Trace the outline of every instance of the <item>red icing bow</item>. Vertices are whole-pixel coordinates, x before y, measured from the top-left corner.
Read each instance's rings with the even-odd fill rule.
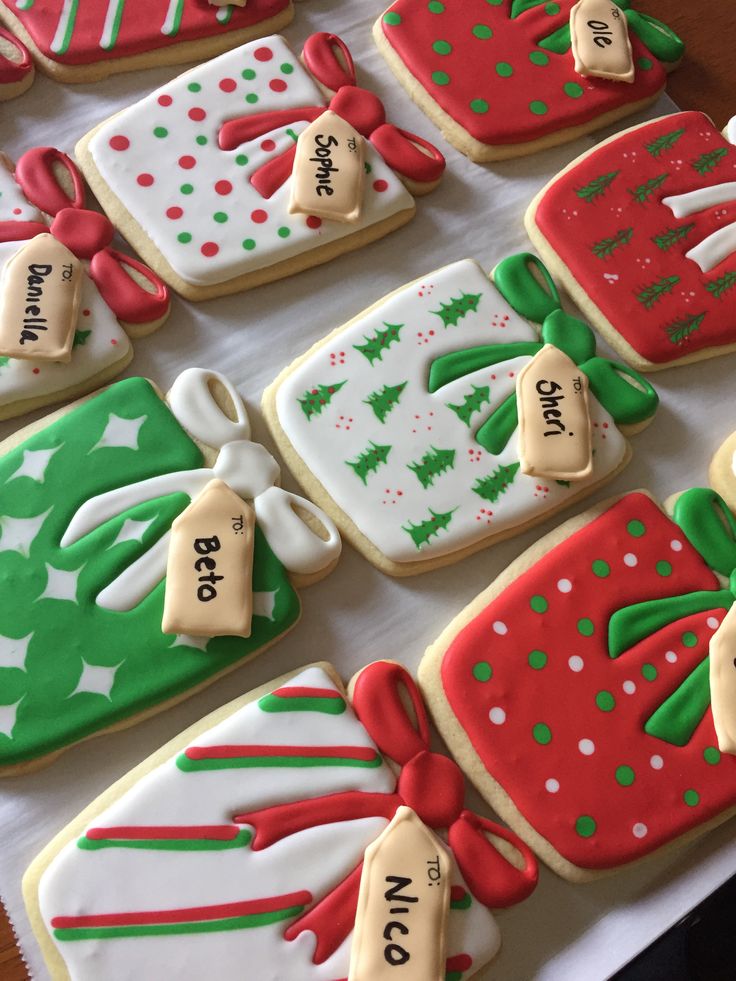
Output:
[[[108,306],[121,321],[132,324],[150,323],[164,317],[169,307],[169,295],[167,287],[145,264],[110,247],[114,232],[113,226],[104,215],[84,208],[85,190],[82,176],[70,158],[59,150],[49,147],[39,147],[22,154],[16,165],[14,175],[28,202],[52,218],[49,225],[41,221],[0,220],[0,242],[28,240],[48,231],[81,259],[89,260],[88,272]],[[65,188],[71,184],[71,193]]]
[[[218,143],[222,150],[233,150],[244,143],[296,122],[311,122],[330,109],[348,122],[363,136],[371,142],[389,166],[399,175],[419,185],[431,185],[441,177],[445,167],[444,157],[433,145],[416,135],[386,123],[384,105],[374,93],[357,86],[354,64],[347,46],[336,35],[320,32],[308,38],[303,49],[302,60],[315,79],[331,95],[328,104],[256,113],[229,120],[220,129]],[[258,168],[250,178],[251,183],[264,198],[270,198],[285,182],[292,172],[296,150],[295,145]]]
[[[525,899],[535,888],[538,875],[537,862],[528,847],[510,831],[463,808],[464,775],[453,760],[429,750],[429,723],[421,695],[409,673],[398,664],[381,660],[365,668],[356,679],[351,703],[361,722],[382,753],[401,767],[396,790],[390,794],[353,791],[289,803],[239,815],[233,821],[253,827],[255,834],[250,848],[262,850],[290,835],[320,825],[372,817],[391,819],[400,805],[410,806],[430,829],[448,829],[447,840],[468,887],[477,900],[492,908],[506,907]],[[354,927],[362,865],[358,866],[332,891],[284,931],[288,941],[309,930],[317,937],[313,963],[323,963],[336,951]],[[511,863],[498,849],[492,839],[502,839],[519,855],[523,868]]]
[[[6,85],[16,84],[24,80],[32,70],[32,60],[26,47],[6,29],[0,26],[0,41],[15,49],[18,56],[14,58],[8,57],[0,51],[0,85]]]

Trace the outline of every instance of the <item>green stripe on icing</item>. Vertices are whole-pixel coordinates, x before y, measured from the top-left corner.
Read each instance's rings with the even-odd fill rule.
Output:
[[[284,697],[271,693],[259,699],[259,707],[262,711],[271,713],[282,712],[315,712],[333,715],[338,715],[344,713],[346,709],[345,699],[339,698],[299,697]]]
[[[78,6],[78,0],[64,0],[64,2],[55,34],[50,47],[53,52],[57,54],[63,54],[68,50],[73,33]]]
[[[217,22],[224,26],[228,24],[232,16],[233,10],[233,5],[228,5],[223,7],[218,8],[216,15]]]
[[[100,41],[100,46],[106,50],[110,50],[114,48],[116,44],[123,12],[125,0],[109,0],[107,12]]]
[[[291,756],[277,757],[240,757],[216,759],[191,759],[182,753],[177,759],[176,764],[179,769],[186,772],[244,768],[295,768],[334,767],[377,768],[382,765],[382,758],[378,753],[370,760],[362,760],[345,757],[297,757]]]
[[[89,839],[83,836],[77,840],[77,848],[94,851],[106,848],[121,848],[168,851],[189,851],[193,852],[226,850],[248,846],[252,839],[252,833],[246,829],[239,831],[236,837],[230,840],[180,839],[176,840],[172,839],[127,840],[119,839]]]
[[[172,37],[177,35],[180,27],[182,16],[184,0],[170,0],[164,23],[161,28],[161,33]]]
[[[23,11],[30,10],[33,6],[35,0],[16,0],[16,8]]]

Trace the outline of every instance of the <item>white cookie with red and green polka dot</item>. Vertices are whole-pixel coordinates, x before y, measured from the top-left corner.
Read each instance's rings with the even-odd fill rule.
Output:
[[[374,94],[356,86],[353,62],[345,45],[333,35],[321,33],[308,38],[300,59],[279,35],[245,45],[185,73],[95,128],[75,148],[80,164],[106,211],[156,271],[181,294],[196,300],[247,289],[297,272],[373,241],[410,220],[415,212],[414,194],[425,193],[436,185],[444,168],[444,158],[428,142],[386,123],[384,108]],[[339,221],[310,214],[290,213],[295,145],[300,133],[329,109],[348,120],[365,139],[365,169],[359,213],[355,220]]]

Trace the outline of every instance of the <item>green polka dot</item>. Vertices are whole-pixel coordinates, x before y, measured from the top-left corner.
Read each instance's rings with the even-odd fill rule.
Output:
[[[483,661],[479,661],[473,667],[472,672],[475,679],[480,682],[486,682],[490,680],[493,672],[490,663]]]
[[[472,34],[478,39],[485,40],[493,37],[493,30],[488,25],[482,24],[476,24],[472,29]]]
[[[584,93],[584,89],[578,83],[572,82],[568,82],[563,86],[565,94],[574,99],[580,98]]]
[[[592,570],[595,575],[600,578],[607,578],[610,574],[610,567],[608,563],[603,560],[598,559],[593,561],[592,566]]]
[[[246,80],[253,80],[256,76],[256,71],[250,68],[247,68],[241,72],[242,78]]]
[[[288,75],[293,73],[294,69],[293,64],[287,62],[280,65],[280,69],[282,73]]]
[[[660,576],[665,577],[671,575],[672,571],[672,566],[667,560],[661,560],[657,562],[655,567],[657,572]]]
[[[177,238],[180,243],[185,244],[191,242],[192,238],[191,233],[185,232],[177,234]]]
[[[434,52],[440,55],[447,55],[451,53],[452,49],[452,45],[448,42],[444,40],[440,40],[433,42],[432,47]]]
[[[433,82],[436,84],[441,86],[448,85],[450,81],[450,76],[446,72],[442,71],[434,71],[431,76]]]
[[[546,745],[550,743],[552,739],[552,734],[550,729],[545,723],[538,723],[533,728],[533,737],[535,741],[541,745]]]
[[[532,113],[536,115],[545,115],[548,111],[548,107],[544,102],[539,100],[535,100],[530,103],[529,107]]]
[[[689,648],[695,647],[698,641],[696,634],[690,631],[688,631],[682,634],[682,641],[683,645]]]
[[[400,14],[393,12],[386,12],[383,19],[386,24],[391,26],[395,26],[400,24],[402,19]]]
[[[260,97],[255,93],[250,93],[245,96],[245,101],[250,104],[254,104],[258,102]]]
[[[560,12],[560,5],[555,2],[550,2],[545,5],[545,11],[548,15],[553,16]]]
[[[202,135],[198,135],[195,139],[195,141],[198,145],[203,146],[207,144],[208,140],[206,136]]]
[[[642,676],[648,681],[654,681],[657,677],[658,673],[656,667],[649,663],[645,663],[641,669]]]
[[[598,692],[595,698],[596,705],[601,711],[608,712],[612,711],[615,707],[616,702],[612,693],[603,689],[602,691]]]
[[[245,154],[240,154],[236,156],[235,161],[238,166],[243,166],[247,164],[249,159]]]
[[[504,78],[509,77],[513,74],[513,68],[509,63],[505,62],[500,62],[496,64],[496,71],[499,76]]]
[[[703,757],[706,762],[711,765],[715,765],[719,763],[721,756],[719,749],[710,745],[703,752]]]
[[[248,251],[252,251],[256,246],[256,242],[251,238],[246,238],[242,243],[242,247]]]
[[[488,101],[478,98],[480,99],[475,99],[470,102],[470,107],[473,112],[477,114],[483,114],[488,112],[489,106]]]
[[[541,670],[546,666],[548,658],[546,653],[540,650],[532,650],[528,656],[528,662],[531,667],[536,670]]]
[[[532,51],[529,55],[529,60],[534,64],[538,66],[546,66],[549,62],[549,56],[545,53],[541,51]]]
[[[683,797],[684,802],[687,806],[692,807],[697,806],[700,801],[700,797],[697,791],[693,789],[689,789],[684,792]]]
[[[638,520],[630,520],[627,525],[627,532],[633,537],[639,538],[645,534],[646,529],[644,524]]]
[[[577,631],[583,636],[589,637],[593,635],[595,627],[592,621],[588,618],[580,618],[577,623]]]
[[[223,212],[216,212],[213,216],[214,221],[221,224],[227,222],[228,218],[227,214]]]
[[[622,786],[627,787],[633,785],[635,778],[635,774],[633,769],[627,765],[620,765],[615,772],[615,780]]]
[[[445,8],[444,3],[440,2],[440,0],[431,0],[428,4],[428,10],[432,13],[439,14],[444,12]]]
[[[530,601],[530,606],[533,611],[541,614],[547,611],[548,607],[548,603],[542,595],[533,595]]]
[[[286,227],[287,226],[283,226],[278,229],[278,236],[284,239],[288,238],[290,236],[291,232],[290,228]]]
[[[193,193],[194,190],[193,185],[186,183],[180,186],[180,192],[185,195],[189,195]]]
[[[201,91],[201,84],[196,82],[191,82],[193,83],[189,83],[187,87],[190,92],[196,93]]]
[[[153,134],[158,138],[165,138],[168,134],[168,130],[164,127],[158,126],[153,129]]]
[[[486,0],[486,3],[491,6],[500,6],[505,1],[503,0]]]
[[[587,838],[591,837],[595,833],[597,826],[595,821],[592,817],[585,815],[578,817],[575,823],[575,830],[580,837]]]
[[[650,70],[653,66],[653,62],[648,57],[642,57],[638,59],[638,64],[641,69],[646,71]]]

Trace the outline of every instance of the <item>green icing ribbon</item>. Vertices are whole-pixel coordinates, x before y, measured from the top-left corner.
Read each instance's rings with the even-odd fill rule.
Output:
[[[494,270],[494,282],[497,289],[519,315],[541,326],[540,341],[491,344],[449,353],[434,360],[429,369],[428,389],[430,394],[468,374],[521,356],[532,357],[546,344],[551,344],[567,354],[588,378],[592,392],[618,425],[630,425],[643,422],[655,413],[659,400],[655,390],[643,376],[627,366],[595,355],[596,345],[594,334],[588,326],[562,309],[560,297],[549,271],[537,257],[529,253],[522,253],[503,260]],[[507,445],[518,425],[518,412],[515,393],[511,393],[491,414],[476,432],[475,440],[492,455],[499,455]]]

